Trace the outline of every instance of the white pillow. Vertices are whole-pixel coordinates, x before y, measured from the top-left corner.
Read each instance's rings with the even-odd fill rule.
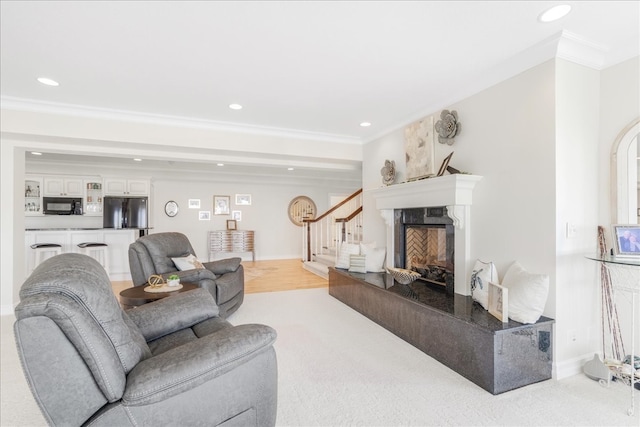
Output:
[[[489,282],[499,284],[499,281],[496,266],[491,262],[485,263],[479,260],[477,260],[473,268],[471,276],[471,282],[472,298],[480,304],[486,310],[488,310],[488,290]]]
[[[353,254],[351,255],[350,256],[350,261],[349,272],[364,273],[366,273],[365,259],[365,255],[357,255]]]
[[[366,245],[361,245],[360,249],[362,254],[366,256],[365,260],[366,272],[385,272],[384,264],[386,252],[386,248],[377,248]]]
[[[342,243],[339,250],[338,259],[335,266],[336,268],[347,269],[350,267],[350,255],[358,255],[360,251],[360,246],[357,244],[346,243]]]
[[[182,271],[196,269],[204,269],[203,264],[192,254],[185,257],[181,257],[171,258],[175,265],[178,270]]]
[[[509,268],[504,277],[501,285],[508,288],[509,318],[518,322],[530,324],[537,322],[544,310],[546,304],[549,288],[549,276],[544,274],[536,274],[526,271],[518,262],[514,262]]]

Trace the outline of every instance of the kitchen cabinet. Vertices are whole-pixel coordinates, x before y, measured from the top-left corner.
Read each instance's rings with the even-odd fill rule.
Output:
[[[83,182],[82,178],[74,178],[52,177],[44,177],[44,196],[66,196],[83,197],[84,195],[83,188]]]
[[[43,181],[41,177],[30,176],[26,176],[24,189],[25,199],[25,205],[24,209],[25,215],[34,216],[42,215],[42,191]]]
[[[104,195],[131,196],[148,196],[149,192],[150,184],[149,180],[139,179],[106,178],[104,180]]]
[[[101,216],[103,212],[103,192],[102,190],[103,186],[101,178],[85,178],[84,183],[85,192],[83,204],[84,204],[84,214],[88,216]]]

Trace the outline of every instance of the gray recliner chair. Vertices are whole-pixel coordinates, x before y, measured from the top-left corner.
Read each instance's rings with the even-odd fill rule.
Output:
[[[219,308],[221,317],[226,318],[240,307],[243,301],[244,295],[244,270],[241,264],[241,258],[230,258],[222,260],[202,263],[204,268],[180,271],[171,259],[196,254],[187,237],[183,234],[175,232],[167,232],[152,234],[141,237],[129,246],[129,258],[130,270],[134,286],[145,285],[150,275],[160,275],[166,280],[171,274],[177,274],[182,282],[191,282],[207,290],[213,295]]]
[[[132,426],[153,425],[212,425],[275,426],[277,399],[277,369],[274,343],[277,333],[268,326],[255,324],[234,326],[218,316],[218,309],[210,293],[203,289],[188,291],[126,311],[121,310],[107,275],[100,263],[85,255],[68,253],[53,257],[40,264],[21,288],[14,329],[19,356],[30,388],[47,422],[52,425]]]

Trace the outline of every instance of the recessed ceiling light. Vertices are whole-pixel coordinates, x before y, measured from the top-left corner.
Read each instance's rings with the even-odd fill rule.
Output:
[[[360,126],[363,127],[367,127],[371,126],[371,123],[369,122],[364,122],[360,123]]]
[[[571,6],[566,4],[558,5],[551,8],[542,13],[537,19],[541,22],[546,23],[555,21],[567,15],[571,10]]]
[[[36,151],[30,153],[33,155],[38,156],[42,155],[42,153],[40,152],[34,152]]]
[[[52,86],[59,86],[59,84],[58,82],[48,78],[42,77],[41,77],[37,79],[38,81],[39,82],[45,85]]]
[[[217,163],[217,166],[221,166],[220,167],[224,166],[224,163]]]
[[[139,158],[134,158],[133,160],[137,162],[141,162],[143,160]]]
[[[288,171],[292,171],[295,169],[292,167],[287,168]]]
[[[242,105],[233,103],[229,105],[229,108],[235,110],[239,110],[243,108]]]

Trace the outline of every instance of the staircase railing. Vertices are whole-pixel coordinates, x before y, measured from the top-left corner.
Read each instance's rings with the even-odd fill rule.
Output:
[[[359,189],[344,200],[331,208],[321,215],[314,219],[309,219],[303,220],[302,238],[303,242],[302,246],[303,250],[302,261],[311,261],[313,256],[327,254],[336,249],[339,244],[346,239],[351,240],[357,236],[361,236],[362,222],[362,189]]]

